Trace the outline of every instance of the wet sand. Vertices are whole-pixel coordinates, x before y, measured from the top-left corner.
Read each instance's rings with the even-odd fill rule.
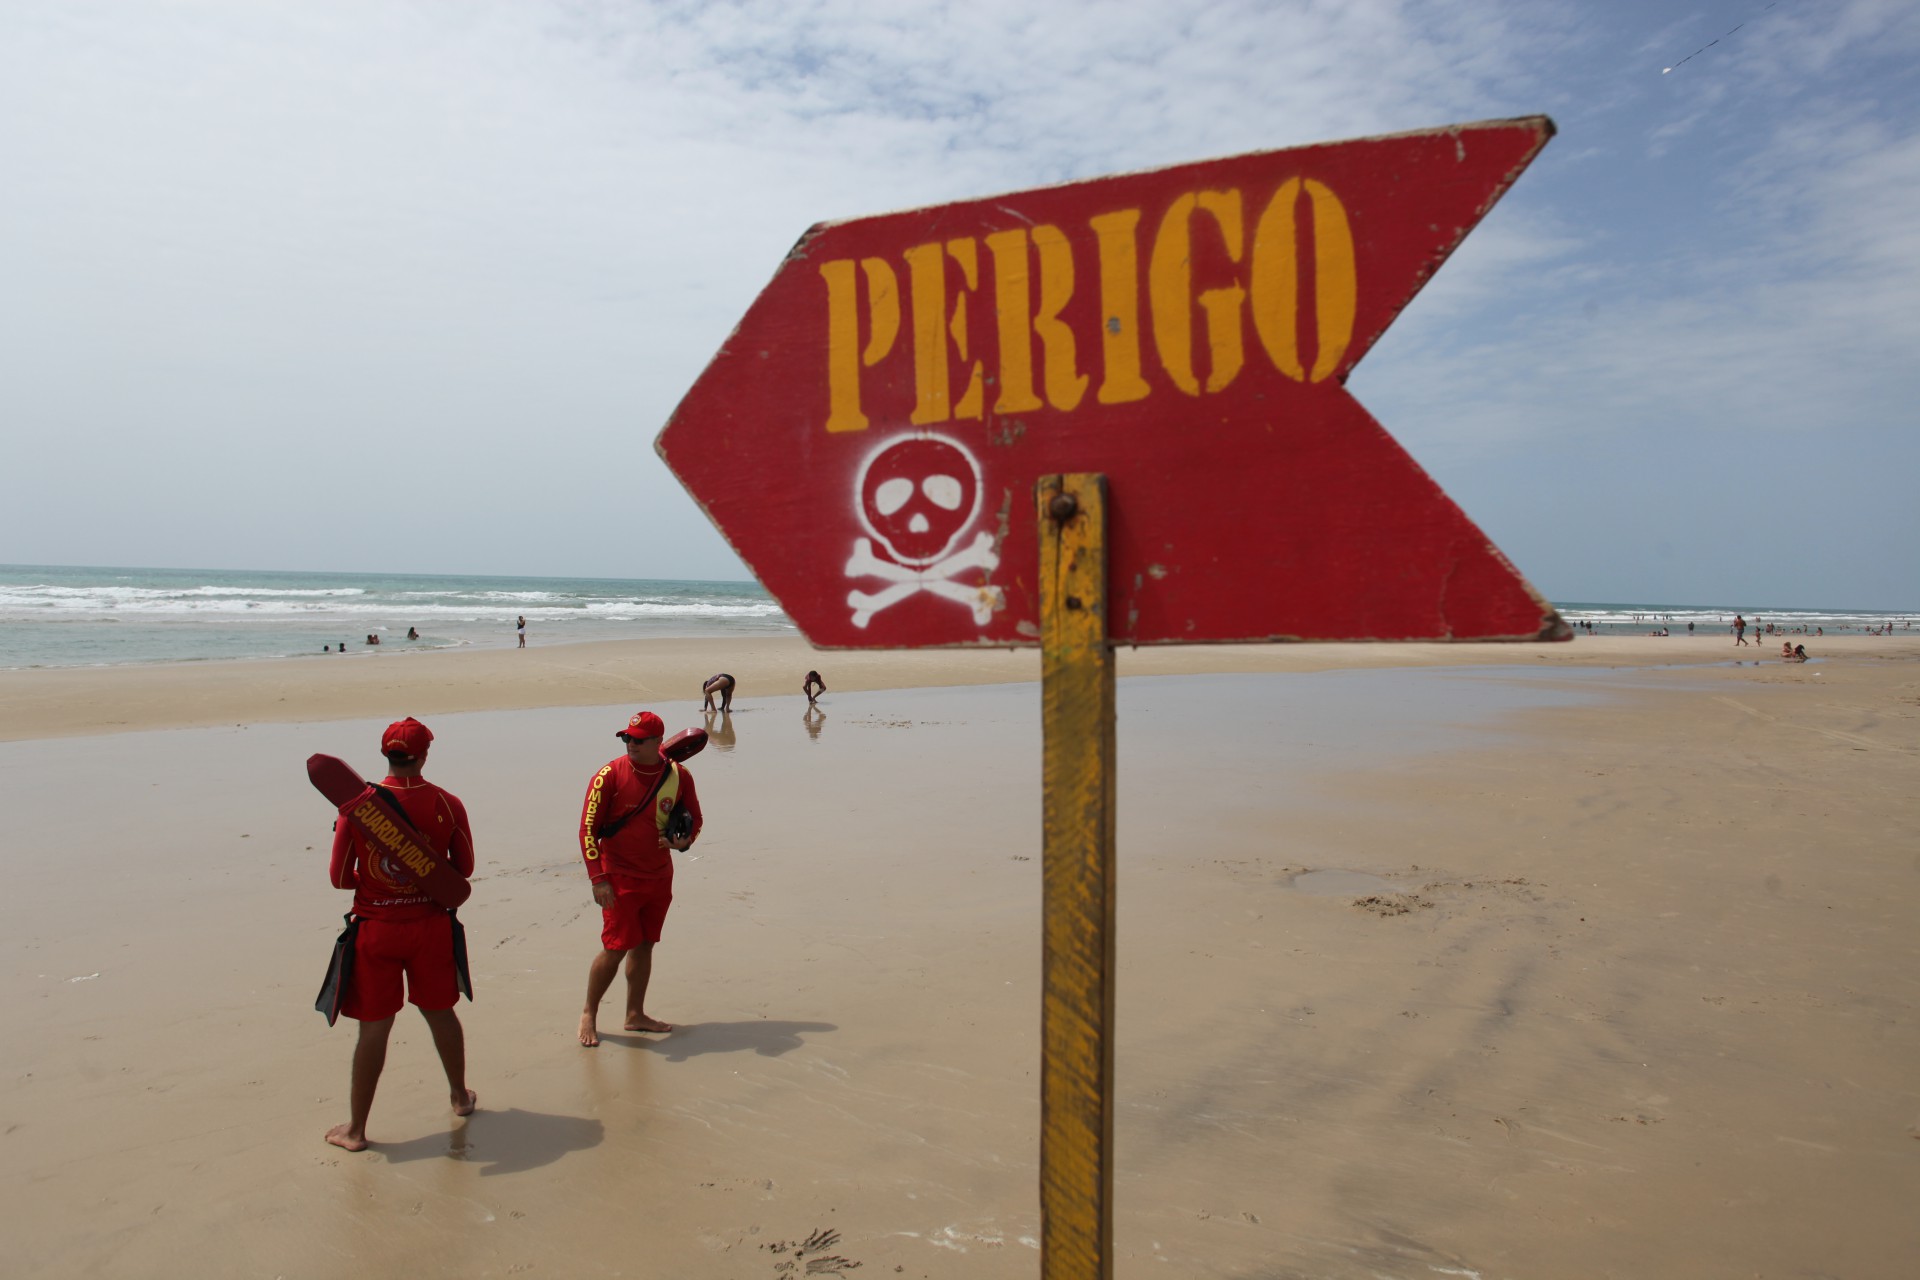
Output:
[[[0,741],[146,729],[390,717],[396,703],[419,715],[695,698],[705,677],[722,670],[737,676],[743,700],[797,692],[806,669],[819,668],[834,691],[963,686],[1039,679],[1037,651],[976,649],[846,653],[817,651],[795,636],[599,642],[545,647],[415,651],[403,648],[274,660],[0,670]],[[1734,648],[1725,637],[1606,636],[1558,644],[1221,645],[1121,650],[1121,675],[1294,671],[1439,665],[1606,666],[1773,658],[1779,646]],[[1852,637],[1812,641],[1815,653],[1859,652],[1873,655],[1906,641]]]
[[[522,710],[509,680],[492,709],[430,710],[487,692],[465,673],[405,682],[416,661],[355,663],[399,684],[284,689],[224,726],[98,733],[111,687],[0,749],[10,829],[0,988],[0,1184],[11,1273],[56,1276],[453,1274],[1022,1276],[1035,1274],[1039,915],[1038,692],[1032,684],[861,690],[849,675],[810,718],[800,697],[757,695],[758,668],[709,646],[678,658],[609,655],[594,671],[685,690],[676,662],[743,676],[737,712],[695,766],[711,826],[681,867],[649,1006],[682,1029],[580,1049],[571,1033],[598,926],[571,841],[582,788],[635,704],[696,724],[696,704],[605,685],[595,704]],[[1724,665],[1754,650],[1675,639],[1499,650],[1503,666],[1395,667],[1391,648],[1334,650],[1352,669],[1136,676],[1121,683],[1118,1270],[1208,1276],[1905,1276],[1920,1245],[1920,978],[1919,642],[1827,640],[1815,665]],[[423,1022],[403,1013],[361,1155],[320,1142],[344,1114],[351,1027],[328,1029],[310,1006],[345,901],[323,878],[330,812],[298,772],[306,753],[333,751],[370,770],[378,725],[409,711],[440,734],[429,771],[472,809],[482,865],[467,921],[478,1002],[461,1006],[480,1114],[454,1119]],[[772,648],[765,660],[791,676],[844,657]],[[1229,649],[1122,655],[1203,669]],[[336,709],[380,694],[379,714]]]

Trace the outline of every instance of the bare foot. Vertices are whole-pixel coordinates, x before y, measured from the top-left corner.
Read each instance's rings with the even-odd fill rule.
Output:
[[[672,1025],[643,1014],[629,1016],[623,1025],[623,1030],[661,1033],[673,1031]]]
[[[579,1028],[579,1043],[586,1047],[595,1047],[600,1043],[594,1015],[590,1013],[582,1013]]]
[[[350,1124],[342,1124],[334,1127],[325,1134],[325,1140],[331,1144],[353,1152],[365,1150],[370,1144],[363,1134],[356,1135],[352,1133]]]
[[[464,1099],[453,1099],[453,1106],[454,1114],[462,1117],[472,1115],[477,1108],[477,1093],[468,1088],[464,1095]]]

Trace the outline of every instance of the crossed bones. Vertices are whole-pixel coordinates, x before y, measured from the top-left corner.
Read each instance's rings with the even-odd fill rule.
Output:
[[[976,624],[986,625],[1003,600],[1002,588],[988,584],[970,587],[950,580],[955,574],[970,568],[996,569],[999,557],[992,549],[992,535],[982,530],[970,546],[923,569],[914,569],[875,557],[870,539],[858,538],[844,572],[849,577],[878,577],[893,583],[874,594],[852,589],[846,600],[853,609],[852,622],[857,628],[867,627],[873,615],[923,590],[971,607]]]

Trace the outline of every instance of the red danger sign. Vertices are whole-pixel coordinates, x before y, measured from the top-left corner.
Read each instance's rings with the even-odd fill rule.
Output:
[[[656,450],[813,643],[842,649],[1034,644],[1039,633],[1032,487],[1040,475],[1103,472],[1109,488],[1109,638],[1117,644],[1284,640],[1521,639],[1565,637],[1566,626],[1475,526],[1344,389],[1346,374],[1553,134],[1550,120],[1534,117],[1234,157],[815,227],[802,237],[659,435]]]

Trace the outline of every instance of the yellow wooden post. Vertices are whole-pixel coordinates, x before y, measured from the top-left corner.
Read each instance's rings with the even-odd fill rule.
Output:
[[[1041,1272],[1043,1280],[1109,1280],[1111,1275],[1115,913],[1114,838],[1115,681],[1113,653],[1108,643],[1105,478],[1095,473],[1045,477],[1037,485],[1043,724],[1043,954],[1041,1188]]]

